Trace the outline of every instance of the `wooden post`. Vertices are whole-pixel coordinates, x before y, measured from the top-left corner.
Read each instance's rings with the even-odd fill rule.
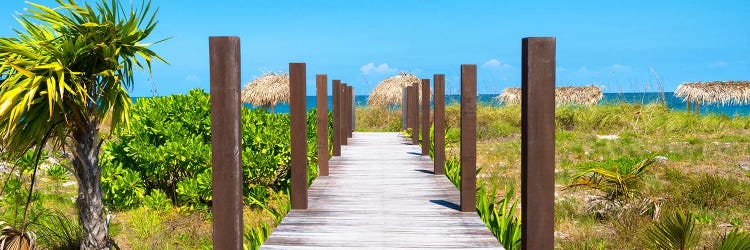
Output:
[[[687,112],[690,112],[691,110],[691,100],[689,96],[688,96],[686,101],[687,105]]]
[[[407,123],[407,106],[408,102],[407,95],[407,88],[403,87],[405,88],[402,88],[402,100],[401,104],[402,120],[402,130],[406,130],[408,126]]]
[[[291,146],[291,188],[290,192],[292,209],[307,209],[308,205],[307,184],[308,180],[307,165],[307,145],[306,140],[307,136],[306,121],[306,67],[305,63],[289,63],[289,84],[290,94],[289,98],[290,110],[290,120],[291,126],[290,130]]]
[[[412,98],[413,104],[409,110],[413,113],[414,121],[412,128],[413,130],[413,138],[412,143],[415,145],[419,145],[419,136],[420,126],[421,126],[419,122],[420,118],[419,116],[420,110],[419,103],[420,105],[419,98],[419,84],[417,83],[413,85],[411,96],[412,94]]]
[[[213,229],[213,249],[242,249],[243,245],[242,179],[241,160],[241,112],[240,89],[241,69],[240,64],[241,58],[239,37],[209,37],[210,65],[211,140],[212,144],[212,210],[214,217],[212,225]]]
[[[341,156],[341,144],[342,146],[341,129],[341,96],[340,91],[341,87],[340,80],[332,80],[332,88],[333,104],[332,108],[333,118],[333,151],[332,156]]]
[[[352,86],[352,91],[351,89],[352,95],[352,130],[351,128],[352,133],[357,130],[356,129],[356,93]]]
[[[327,83],[327,75],[323,74],[317,74],[316,79],[317,88],[316,90],[317,98],[316,102],[317,110],[317,135],[318,141],[317,145],[319,174],[321,176],[328,176],[329,174],[328,162],[329,158],[328,149],[328,106]]]
[[[348,145],[348,119],[348,112],[346,107],[348,107],[348,99],[346,96],[346,92],[347,87],[346,83],[341,83],[339,93],[341,96],[340,98],[341,106],[339,111],[341,115],[340,125],[342,130],[339,131],[341,138],[341,145]]]
[[[700,115],[700,103],[697,99],[695,102],[695,114]]]
[[[433,116],[434,122],[434,175],[445,175],[445,107],[444,84],[445,76],[442,74],[434,74],[434,114]]]
[[[476,95],[476,64],[463,64],[461,67],[461,108],[460,125],[461,129],[460,142],[461,179],[460,202],[460,207],[462,212],[476,212]]]
[[[422,108],[421,106],[422,115],[421,128],[422,140],[421,144],[422,150],[422,155],[429,155],[430,143],[430,129],[431,125],[430,114],[430,79],[422,79],[421,82],[422,86],[421,91]]]
[[[522,169],[522,249],[554,249],[554,202],[555,134],[555,91],[556,39],[552,37],[535,37],[522,39],[522,149],[521,153]]]
[[[417,109],[416,87],[417,86],[407,86],[407,99],[408,103],[407,112],[407,122],[408,128],[412,129],[412,144],[417,146],[418,141],[417,118],[417,114],[413,111]]]
[[[355,104],[353,88],[352,86],[347,86],[347,91],[348,105],[347,112],[349,112],[348,117],[348,123],[349,121],[348,128],[347,132],[348,134],[348,138],[352,138],[353,134],[354,126],[354,108]]]

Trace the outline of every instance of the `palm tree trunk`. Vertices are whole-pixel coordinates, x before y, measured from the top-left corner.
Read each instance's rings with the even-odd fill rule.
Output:
[[[74,159],[72,162],[76,171],[79,187],[77,201],[76,201],[83,230],[83,237],[81,245],[81,249],[108,249],[107,238],[107,233],[101,189],[101,171],[98,165],[98,156],[101,145],[98,133],[97,122],[93,121],[86,128],[76,131],[73,136],[76,145],[73,154]]]

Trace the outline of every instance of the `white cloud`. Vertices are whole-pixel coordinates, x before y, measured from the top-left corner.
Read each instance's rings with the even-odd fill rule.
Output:
[[[390,66],[386,63],[381,64],[376,66],[373,62],[364,65],[360,67],[360,69],[361,73],[366,75],[369,74],[373,73],[378,74],[384,74],[393,73],[398,71],[398,69],[389,67]]]
[[[196,83],[200,83],[200,80],[197,75],[193,74],[190,74],[186,76],[185,80],[189,82]]]
[[[618,64],[613,64],[613,65],[607,68],[607,70],[614,72],[629,71],[631,70],[631,67],[626,65]]]
[[[719,61],[714,62],[709,65],[712,68],[724,68],[729,66],[728,62],[722,61],[721,60]]]
[[[491,59],[483,64],[482,67],[491,68],[510,68],[513,67],[509,64],[500,62],[499,60],[495,59]]]

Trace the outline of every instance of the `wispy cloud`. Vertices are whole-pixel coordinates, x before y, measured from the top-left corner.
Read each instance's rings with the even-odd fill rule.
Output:
[[[718,60],[720,61],[716,61],[710,64],[709,67],[714,68],[724,68],[729,66],[729,65],[726,61]]]
[[[369,63],[364,65],[360,67],[360,69],[361,73],[365,75],[370,74],[385,74],[394,73],[398,71],[398,69],[389,67],[388,63],[384,63],[379,65],[375,65],[375,63],[371,62]]]
[[[618,64],[614,64],[608,67],[607,68],[608,71],[616,72],[620,72],[629,71],[632,69],[631,67],[627,65]]]
[[[482,67],[489,68],[512,68],[512,66],[510,64],[504,63],[496,59],[490,59],[482,65]]]
[[[185,78],[186,81],[194,83],[200,83],[200,79],[197,75],[193,74],[188,74]]]

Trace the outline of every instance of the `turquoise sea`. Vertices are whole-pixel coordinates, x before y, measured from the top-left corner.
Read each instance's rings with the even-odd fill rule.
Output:
[[[600,103],[619,103],[624,102],[629,103],[644,104],[661,101],[662,97],[662,93],[650,92],[644,93],[605,93]],[[700,105],[701,114],[722,114],[730,116],[739,115],[746,116],[750,115],[750,105]],[[684,111],[686,108],[686,103],[675,97],[672,92],[665,92],[663,96],[669,108],[678,111]],[[499,94],[480,94],[477,101],[486,104],[500,106],[495,97]],[[366,106],[368,95],[358,95],[356,98],[356,104],[359,106]],[[316,106],[316,96],[307,96],[306,103],[308,110]],[[282,104],[275,107],[275,112],[280,113],[289,113],[289,104]],[[460,102],[460,95],[449,95],[445,97],[447,103],[456,103]],[[329,96],[328,101],[329,110],[332,104],[332,97]],[[250,104],[245,104],[246,107],[253,108]]]

